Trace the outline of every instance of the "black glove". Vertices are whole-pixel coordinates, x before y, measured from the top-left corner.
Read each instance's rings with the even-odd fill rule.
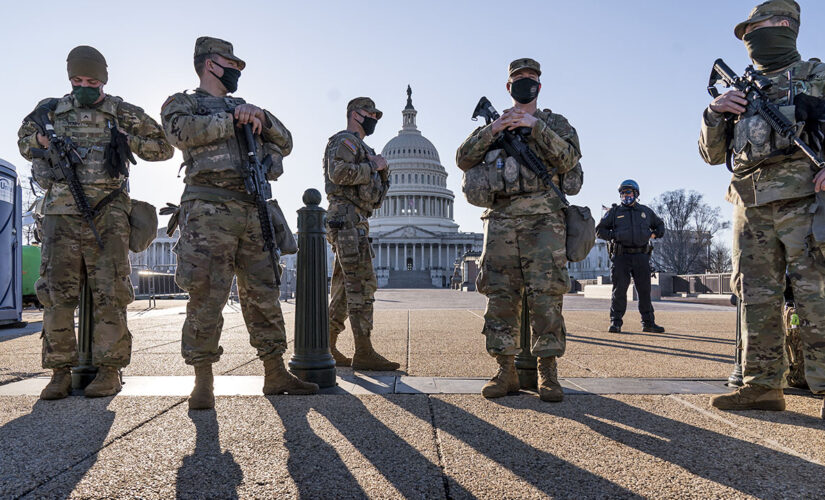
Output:
[[[128,136],[120,131],[116,126],[111,129],[111,139],[104,152],[104,164],[107,172],[112,178],[116,178],[121,175],[128,177],[129,173],[127,165],[127,161],[136,165],[136,161],[132,153],[128,143]]]
[[[823,144],[825,141],[825,133],[823,133],[822,126],[825,121],[825,99],[814,97],[804,94],[798,94],[794,99],[796,120],[799,122],[804,122],[803,132],[807,137],[804,138],[808,145],[817,152],[821,152]]]
[[[171,216],[167,224],[167,236],[172,237],[178,225],[180,209],[180,207],[171,203],[167,203],[167,206],[160,208],[159,213],[161,215],[171,215]]]

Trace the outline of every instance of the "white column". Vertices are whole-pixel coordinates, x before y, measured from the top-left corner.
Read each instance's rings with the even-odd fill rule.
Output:
[[[429,245],[429,261],[428,265],[430,269],[433,267],[433,245],[431,242]]]
[[[441,265],[442,259],[442,246],[439,242],[439,244],[437,244],[437,258],[438,268],[442,267],[442,263]]]
[[[394,269],[397,270],[398,270],[398,263],[399,253],[398,244],[396,244],[394,245],[395,249],[395,264]]]
[[[408,260],[407,253],[407,244],[406,242],[402,245],[404,245],[404,256],[403,263],[401,267],[402,270],[407,270],[407,258]]]
[[[379,267],[379,269],[382,265],[382,260],[381,251],[382,245],[379,243],[377,246],[377,267]]]

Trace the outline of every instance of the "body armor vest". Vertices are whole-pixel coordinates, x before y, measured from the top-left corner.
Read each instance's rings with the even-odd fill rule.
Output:
[[[114,189],[120,187],[124,180],[123,176],[112,178],[106,171],[104,165],[104,152],[111,139],[110,129],[118,126],[116,115],[121,99],[113,96],[107,96],[99,106],[92,108],[76,107],[72,96],[67,96],[59,100],[54,111],[54,127],[57,135],[71,138],[77,147],[78,153],[84,162],[76,167],[76,174],[81,184]]]
[[[236,135],[210,144],[190,148],[183,151],[184,161],[187,178],[210,172],[226,172],[231,171],[236,172],[240,175],[245,156],[245,151],[241,152],[241,147]],[[206,116],[226,112],[232,113],[235,107],[245,103],[244,99],[232,97],[216,97],[199,92],[188,96],[196,101],[195,115]],[[263,151],[261,142],[258,138],[258,152]]]

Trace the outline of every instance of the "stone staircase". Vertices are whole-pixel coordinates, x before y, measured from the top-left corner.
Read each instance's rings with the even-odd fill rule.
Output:
[[[430,276],[430,271],[413,270],[413,271],[390,270],[387,286],[384,288],[412,288],[416,289],[425,288],[433,288],[432,282]]]

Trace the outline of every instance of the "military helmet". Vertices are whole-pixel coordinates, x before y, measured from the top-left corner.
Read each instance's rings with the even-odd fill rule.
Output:
[[[623,181],[620,185],[618,189],[619,193],[626,188],[630,188],[634,190],[636,196],[638,197],[640,192],[638,183],[632,179],[628,179]]]

